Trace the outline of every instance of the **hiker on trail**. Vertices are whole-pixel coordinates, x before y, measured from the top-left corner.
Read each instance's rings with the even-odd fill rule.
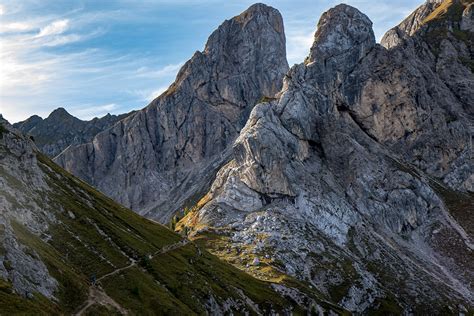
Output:
[[[91,283],[94,287],[96,284],[96,276],[97,275],[93,274],[90,279],[91,281]]]

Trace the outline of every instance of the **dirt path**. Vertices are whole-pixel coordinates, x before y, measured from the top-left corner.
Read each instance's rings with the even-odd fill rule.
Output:
[[[91,286],[89,289],[89,295],[85,305],[81,309],[81,310],[74,315],[81,315],[90,307],[95,304],[106,306],[110,306],[114,308],[118,311],[123,315],[127,315],[127,310],[121,306],[110,297],[99,287]]]
[[[73,315],[81,316],[89,307],[95,304],[114,307],[116,309],[123,315],[127,315],[127,310],[121,306],[106,294],[104,290],[99,286],[90,286],[88,298],[79,311]],[[164,247],[149,256],[150,260],[154,258],[155,256],[166,253],[184,246],[188,244],[189,240],[185,239],[178,242]],[[137,261],[131,258],[131,263],[125,267],[119,268],[109,273],[104,275],[97,279],[97,282],[137,265]]]
[[[102,280],[106,278],[116,274],[122,271],[130,268],[136,265],[136,261],[132,259],[130,264],[129,265],[115,270],[97,279],[97,282]]]

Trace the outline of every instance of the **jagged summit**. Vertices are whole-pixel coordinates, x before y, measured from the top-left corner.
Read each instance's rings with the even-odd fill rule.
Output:
[[[391,47],[394,46],[391,38],[392,34],[398,30],[403,32],[409,36],[412,36],[422,28],[428,29],[431,27],[436,27],[440,25],[436,21],[449,24],[450,31],[458,29],[462,31],[469,30],[470,26],[472,31],[473,22],[472,13],[473,3],[468,0],[434,0],[432,1],[427,1],[420,6],[397,26],[393,29],[387,32],[382,40],[381,44],[387,47]]]
[[[279,15],[279,11],[276,9],[270,6],[263,3],[256,3],[252,5],[247,9],[237,16],[244,19],[246,19],[253,16],[258,14],[262,14],[275,13]]]
[[[48,117],[48,119],[53,119],[51,120],[57,119],[72,118],[76,118],[70,114],[66,109],[62,107],[58,107],[58,108],[52,111]]]
[[[372,23],[368,17],[355,8],[345,4],[341,4],[324,13],[320,18],[312,47],[306,62],[315,62],[313,61],[325,62],[332,57],[337,57],[343,54],[357,62],[362,57],[375,45],[375,37],[372,28]]]
[[[276,9],[272,7],[262,3],[256,3],[240,14],[232,19],[230,20],[242,24],[240,25],[245,25],[250,22],[254,19],[267,19],[269,24],[273,25],[275,29],[279,32],[283,32],[283,23],[280,12]]]
[[[281,77],[288,69],[286,58],[285,37],[282,17],[278,10],[262,4],[255,4],[240,15],[224,22],[210,35],[203,51],[198,51],[180,70],[175,81],[164,95],[169,96],[185,93],[192,94],[189,88],[195,90],[200,98],[208,102],[217,103],[228,103],[233,106],[241,107],[251,100],[265,96],[272,97],[281,86],[277,87],[281,82]],[[248,82],[255,87],[247,86]]]

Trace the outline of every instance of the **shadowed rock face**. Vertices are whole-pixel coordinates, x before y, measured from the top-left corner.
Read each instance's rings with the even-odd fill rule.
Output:
[[[13,126],[26,134],[33,136],[36,144],[41,151],[52,158],[59,154],[70,145],[79,145],[91,141],[96,134],[110,127],[118,121],[130,115],[131,113],[124,114],[116,116],[108,114],[101,118],[95,118],[89,121],[83,121],[71,115],[63,108],[58,108],[51,113],[45,120],[36,115],[32,116],[24,121],[16,123]]]
[[[254,105],[264,97],[272,97],[281,89],[282,79],[288,68],[285,49],[285,38],[282,19],[278,11],[262,4],[256,4],[241,14],[223,23],[210,37],[204,50],[196,53],[180,70],[175,81],[166,92],[157,98],[146,108],[121,121],[116,125],[95,137],[90,143],[70,148],[55,159],[57,163],[98,188],[121,203],[148,217],[167,222],[175,211],[207,190],[217,170],[229,157],[229,146],[236,138]]]
[[[305,63],[292,67],[285,77],[283,88],[277,100],[256,105],[233,147],[233,159],[219,171],[210,191],[197,207],[180,222],[178,227],[186,227],[192,238],[218,235],[228,241],[228,249],[241,249],[296,277],[310,282],[330,299],[355,312],[374,310],[389,312],[440,313],[445,307],[453,313],[474,307],[473,287],[474,213],[474,165],[470,157],[472,125],[473,75],[468,62],[473,54],[472,35],[467,28],[470,6],[462,1],[427,2],[406,22],[387,33],[381,45],[375,44],[370,20],[357,9],[341,4],[322,15],[310,54]]]

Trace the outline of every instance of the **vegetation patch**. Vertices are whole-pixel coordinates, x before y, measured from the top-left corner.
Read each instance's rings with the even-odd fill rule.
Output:
[[[473,38],[471,33],[460,29],[460,24],[465,7],[473,1],[448,0],[443,2],[429,15],[428,15],[422,23],[422,25],[426,25],[423,36],[430,46],[433,53],[438,56],[440,52],[440,46],[443,40],[453,37],[460,41],[465,43],[469,48],[472,44]],[[467,62],[464,57],[459,61],[472,70],[471,63]]]
[[[62,313],[60,308],[43,296],[38,294],[34,295],[34,297],[30,299],[25,298],[14,293],[10,283],[4,280],[0,279],[0,315],[61,315]]]
[[[25,246],[36,251],[42,260],[46,265],[50,274],[59,282],[59,288],[55,295],[59,300],[60,305],[66,311],[71,312],[87,298],[87,280],[75,269],[70,266],[68,262],[64,260],[62,253],[40,239],[40,238],[29,232],[27,228],[17,222],[13,221],[12,226],[19,241]]]
[[[126,270],[114,277],[104,279],[101,283],[108,294],[121,305],[139,315],[145,315],[150,313],[150,311],[159,311],[163,314],[187,315],[192,314],[191,310],[181,302],[163,286],[158,283],[149,273],[144,271],[137,267],[133,267]]]

